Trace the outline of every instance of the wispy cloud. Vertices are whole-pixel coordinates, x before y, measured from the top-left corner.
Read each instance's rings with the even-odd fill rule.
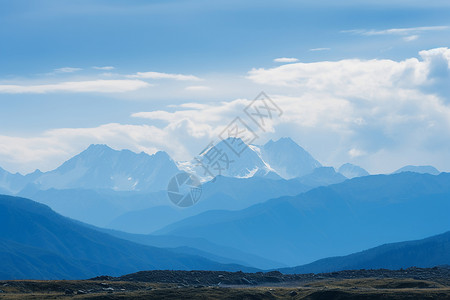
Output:
[[[83,69],[81,68],[68,67],[64,67],[62,68],[58,68],[53,71],[56,73],[71,73],[75,72],[80,71]]]
[[[106,71],[115,69],[115,67],[111,66],[95,66],[91,68],[94,68],[92,69],[101,70],[106,70]]]
[[[410,42],[418,39],[420,37],[417,35],[409,35],[411,36],[407,36],[402,39],[405,41]]]
[[[33,93],[39,94],[55,92],[86,92],[109,93],[116,93],[132,91],[151,86],[149,83],[139,80],[92,80],[88,81],[76,81],[64,82],[53,84],[27,85],[0,85],[0,93],[14,94]]]
[[[349,156],[353,158],[362,156],[366,154],[364,151],[354,148],[353,148],[348,151]]]
[[[328,51],[332,49],[330,48],[311,48],[313,49],[309,49],[309,51]]]
[[[349,33],[362,35],[366,36],[385,35],[411,35],[428,31],[437,31],[448,30],[450,27],[448,26],[425,26],[423,27],[419,27],[399,28],[395,28],[380,30],[370,29],[372,30],[362,29],[349,30],[341,31],[344,33]]]
[[[136,74],[128,75],[126,75],[126,77],[131,78],[152,79],[170,79],[184,81],[198,81],[202,80],[198,77],[193,75],[177,74],[166,73],[158,72],[137,72]]]
[[[296,58],[292,58],[283,57],[279,58],[275,58],[274,61],[274,62],[285,63],[289,63],[296,62],[299,60]]]

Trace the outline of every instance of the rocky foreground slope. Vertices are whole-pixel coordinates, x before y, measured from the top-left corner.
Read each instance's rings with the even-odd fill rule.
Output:
[[[317,274],[286,275],[279,272],[255,273],[203,271],[156,271],[140,272],[119,277],[100,276],[89,280],[67,281],[0,281],[0,299],[140,299],[144,298],[155,299],[450,299],[450,268],[445,266],[427,269],[415,268],[394,271],[384,270],[359,270]]]

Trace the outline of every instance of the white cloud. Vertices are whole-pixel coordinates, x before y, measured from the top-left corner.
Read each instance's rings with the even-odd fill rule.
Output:
[[[28,85],[0,85],[0,93],[16,94],[25,93],[39,93],[37,94],[56,92],[87,92],[110,93],[116,93],[134,91],[143,88],[151,86],[149,83],[139,80],[90,80],[88,81],[73,81],[50,84]]]
[[[361,29],[355,30],[351,30],[341,31],[344,33],[351,33],[368,36],[383,35],[410,35],[415,33],[419,33],[429,31],[437,31],[448,30],[450,27],[448,26],[426,26],[422,27],[418,27],[400,28],[394,28],[382,30],[363,30],[365,29],[359,30]]]
[[[425,63],[430,64],[435,60],[437,60],[445,66],[449,68],[450,68],[450,50],[446,47],[442,47],[440,48],[436,48],[429,50],[424,50],[419,52],[419,55],[424,59]]]
[[[285,63],[289,63],[296,62],[299,60],[296,58],[291,58],[284,57],[280,58],[276,58],[275,57],[274,62]]]
[[[81,68],[65,67],[61,68],[59,68],[54,70],[55,73],[71,73],[83,70]]]
[[[411,36],[407,36],[402,39],[405,41],[410,42],[418,39],[420,37],[417,35],[409,35]]]
[[[309,49],[309,51],[317,52],[318,51],[328,51],[332,49],[330,48],[311,48],[313,49]]]
[[[384,59],[363,60],[357,59],[348,59],[336,61],[327,61],[308,63],[294,63],[271,68],[262,68],[249,70],[247,78],[256,83],[266,86],[280,87],[280,91],[292,92],[288,88],[298,91],[320,93],[329,93],[335,96],[356,98],[368,100],[379,100],[400,93],[422,92],[424,88],[429,88],[437,79],[448,75],[450,66],[450,50],[446,48],[438,48],[430,50],[422,51],[419,54],[421,59],[411,58],[400,61]],[[433,93],[440,92],[436,88]]]
[[[407,164],[432,164],[450,171],[450,162],[444,157],[450,150],[450,89],[448,83],[450,79],[450,50],[446,47],[419,52],[420,58],[411,58],[400,61],[382,59],[368,60],[352,59],[311,63],[297,63],[266,69],[262,68],[250,70],[248,78],[266,89],[278,92],[280,105],[285,112],[283,119],[286,125],[279,124],[275,128],[276,132],[281,133],[281,127],[289,135],[298,136],[307,147],[325,163],[338,165],[349,160],[362,165],[374,172],[385,171]]]
[[[349,150],[349,155],[353,158],[365,155],[366,153],[364,151],[354,148],[353,148]]]
[[[327,90],[339,95],[353,95],[357,94],[366,98],[372,94],[379,93],[385,89],[391,89],[399,86],[414,86],[418,84],[423,84],[427,78],[427,63],[423,61],[422,62],[415,58],[411,58],[400,62],[389,60],[370,60],[348,59],[334,62],[330,61],[317,62],[313,63],[298,63],[283,65],[278,67],[267,69],[261,68],[251,70],[248,74],[249,79],[259,84],[290,87],[305,88],[316,91],[322,91]]]
[[[152,79],[169,79],[185,81],[197,81],[201,80],[201,79],[193,75],[175,74],[156,72],[137,72],[136,74],[128,75],[125,77],[131,78]]]
[[[182,109],[171,112],[159,110],[158,111],[140,112],[130,115],[135,118],[143,118],[153,120],[160,120],[165,121],[168,123],[173,123],[182,120],[188,120],[196,124],[203,128],[207,127],[217,129],[216,126],[225,126],[229,122],[236,117],[237,114],[242,113],[243,108],[251,102],[249,100],[239,99],[233,101],[211,104],[188,103],[181,105],[175,107]],[[214,134],[213,129],[207,133],[210,135]]]
[[[100,66],[102,67],[98,66],[95,66],[91,68],[98,70],[106,70],[106,71],[115,69],[115,67],[111,66]]]

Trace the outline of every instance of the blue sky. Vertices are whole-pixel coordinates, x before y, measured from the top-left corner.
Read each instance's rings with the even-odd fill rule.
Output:
[[[445,158],[449,151],[448,71],[450,32],[450,3],[443,1],[180,1],[24,1],[0,1],[0,162],[0,166],[10,171],[30,172],[36,168],[49,170],[92,143],[105,143],[114,147],[150,152],[165,150],[176,159],[188,159],[206,145],[227,122],[243,110],[240,106],[263,90],[282,103],[289,113],[266,134],[262,134],[260,142],[290,135],[323,163],[337,167],[347,161],[359,164],[373,172],[388,172],[405,164],[432,164],[441,169],[450,171],[450,163]],[[139,112],[154,112],[145,118],[136,117]],[[278,58],[293,58],[289,60],[273,61]]]

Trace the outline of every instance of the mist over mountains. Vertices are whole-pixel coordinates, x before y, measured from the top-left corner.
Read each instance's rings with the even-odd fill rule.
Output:
[[[389,253],[389,257],[406,257],[401,264],[391,264],[389,258],[377,260],[377,266],[429,266],[434,262],[447,262],[446,257],[439,259],[431,257],[426,261],[417,259],[425,247],[392,247],[385,251],[362,251],[384,244],[427,238],[450,230],[447,214],[450,210],[450,176],[430,166],[407,166],[389,175],[371,175],[361,167],[347,163],[336,170],[332,167],[324,166],[289,137],[259,145],[247,145],[241,156],[237,157],[228,144],[243,142],[239,139],[227,139],[217,144],[214,150],[231,158],[229,166],[219,175],[211,179],[196,162],[176,162],[166,153],[161,151],[151,155],[123,150],[114,150],[105,145],[92,145],[54,170],[47,172],[38,171],[26,175],[12,174],[0,168],[0,193],[28,198],[43,204],[20,198],[1,196],[2,229],[0,243],[2,259],[8,262],[1,278],[85,278],[103,274],[118,275],[140,270],[164,268],[218,270],[248,270],[286,268],[286,272],[317,270],[339,270],[347,267],[368,266],[373,253]],[[167,195],[167,184],[174,175],[188,170],[203,180],[201,200],[193,206],[181,209],[170,202]],[[439,243],[426,243],[426,249],[436,257],[443,255],[432,245],[446,245],[447,234],[436,238]],[[208,150],[198,157],[205,164],[212,158]],[[46,265],[41,257],[47,257],[54,267],[41,271]],[[358,251],[358,264],[349,264]]]
[[[54,170],[43,173],[38,170],[28,175],[12,174],[0,168],[0,188],[10,193],[17,193],[26,188],[33,188],[41,190],[56,189],[108,189],[116,191],[140,191],[153,192],[167,189],[168,180],[182,169],[195,172],[198,177],[205,178],[204,170],[193,162],[175,162],[166,152],[162,151],[149,155],[143,152],[135,153],[128,150],[114,150],[105,145],[91,145],[87,149],[70,159]],[[227,168],[217,175],[242,178],[255,177],[265,177],[273,179],[290,179],[303,176],[312,173],[314,169],[321,167],[320,163],[301,147],[289,138],[283,138],[275,142],[271,140],[263,146],[248,145],[240,157],[236,156],[227,145],[233,143],[244,143],[239,138],[230,138],[218,143],[215,147],[229,158],[230,163]],[[203,154],[201,158],[205,160],[207,155]]]
[[[228,211],[218,210],[208,211],[172,224],[157,232],[159,234],[166,234],[185,237],[203,238],[212,242],[249,251],[266,258],[275,257],[286,265],[301,265],[324,257],[344,255],[387,243],[422,238],[447,231],[450,227],[450,220],[447,215],[450,210],[450,174],[444,173],[437,176],[405,172],[400,174],[369,176],[357,178],[340,183],[316,188],[296,196],[288,196],[270,200],[239,211]]]
[[[115,150],[105,145],[90,145],[87,149],[70,159],[54,170],[46,172],[36,171],[26,175],[12,174],[0,168],[0,191],[11,194],[17,194],[22,191],[55,189],[59,190],[70,189],[109,190],[123,192],[129,191],[136,192],[158,192],[166,189],[168,182],[174,175],[183,170],[192,172],[205,181],[213,179],[206,174],[203,167],[199,166],[196,160],[189,162],[175,162],[166,152],[162,151],[149,155],[143,152],[135,153],[129,150]],[[272,179],[283,179],[287,180],[310,175],[323,166],[314,157],[290,138],[282,138],[276,141],[271,140],[262,146],[254,145],[246,145],[240,138],[229,138],[214,145],[215,149],[228,159],[228,164],[220,172],[213,175],[240,178],[261,177]],[[346,178],[351,178],[370,175],[367,171],[358,166],[346,163],[337,170]],[[435,175],[440,174],[436,168],[429,166],[406,166],[393,173],[408,172],[428,173]],[[229,144],[242,143],[246,148],[239,157],[230,149]],[[209,159],[207,150],[200,155],[200,161],[204,162]]]
[[[338,173],[333,167],[324,167],[309,153],[289,138],[282,138],[276,141],[271,140],[262,146],[248,145],[239,157],[229,145],[244,143],[239,138],[230,138],[217,143],[214,150],[227,157],[229,165],[213,180],[195,160],[188,162],[176,162],[166,153],[161,151],[151,155],[124,150],[114,150],[105,145],[92,145],[54,170],[43,173],[38,170],[28,175],[12,174],[0,169],[0,191],[5,194],[16,195],[33,199],[49,206],[58,213],[90,224],[134,233],[147,234],[188,217],[213,209],[232,210],[240,210],[273,198],[284,196],[293,196],[317,187],[339,183],[351,178],[370,175],[358,165],[346,164],[340,167]],[[167,184],[172,177],[185,170],[192,172],[204,181],[202,196],[199,203],[191,207],[181,209],[170,202],[167,196]],[[414,167],[420,172],[440,173],[436,169],[428,167]],[[203,152],[199,159],[206,164],[214,153]]]

